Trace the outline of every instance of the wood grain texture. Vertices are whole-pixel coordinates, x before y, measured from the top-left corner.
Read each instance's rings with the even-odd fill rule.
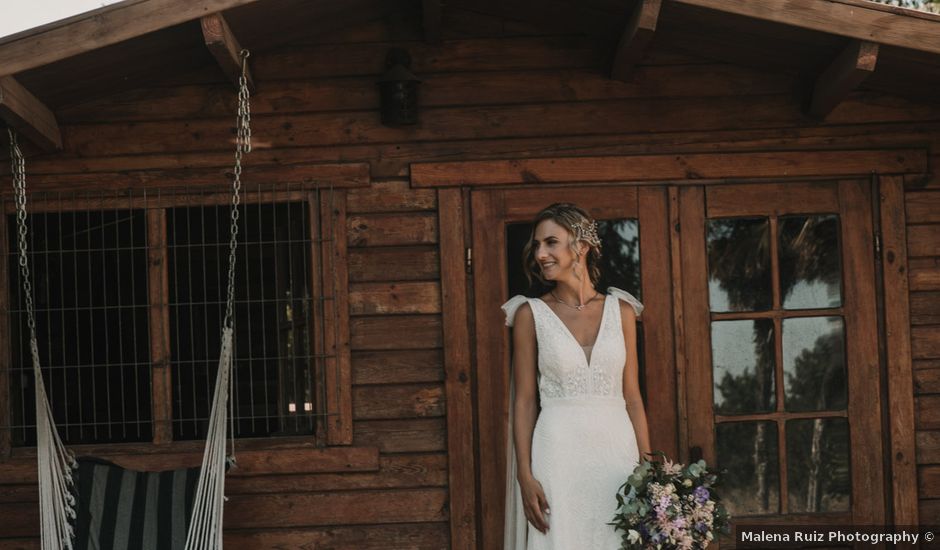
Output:
[[[200,23],[205,43],[211,53],[228,79],[238,88],[242,74],[242,63],[241,54],[242,48],[222,13],[214,13],[200,18]],[[255,92],[254,80],[251,74],[250,67],[246,66],[245,71],[246,86],[251,94]]]
[[[878,43],[858,40],[852,40],[832,61],[828,67],[817,77],[810,100],[808,110],[809,114],[820,119],[824,118],[853,91],[867,79],[874,72],[878,57]]]
[[[912,362],[910,336],[911,312],[908,303],[909,290],[908,279],[904,180],[903,176],[881,176],[879,180],[879,200],[882,244],[881,261],[883,269],[884,315],[885,320],[888,396],[888,409],[891,444],[890,460],[892,476],[893,521],[895,525],[915,525],[919,523],[914,419]]]
[[[883,151],[796,151],[666,155],[645,155],[614,157],[582,157],[488,161],[464,161],[440,163],[418,163],[411,166],[412,185],[421,187],[469,185],[502,185],[516,183],[617,182],[688,180],[718,178],[817,177],[871,173],[924,173],[927,168],[926,152],[915,150]]]
[[[196,2],[185,0],[149,0],[123,3],[45,30],[40,33],[31,34],[0,44],[0,59],[4,60],[0,68],[0,76],[14,74],[45,65],[73,56],[188,21],[197,19],[204,15],[251,3],[257,0],[207,0]]]
[[[151,375],[151,393],[153,432],[153,443],[164,444],[171,442],[173,438],[173,389],[172,382],[170,322],[169,299],[169,263],[167,243],[167,219],[166,210],[158,208],[146,210],[147,240],[149,323]]]
[[[639,0],[634,7],[615,52],[611,70],[611,78],[618,80],[627,80],[631,75],[636,65],[643,57],[655,33],[661,5],[661,0]]]
[[[62,138],[56,118],[52,111],[11,76],[0,76],[0,118],[10,127],[42,149],[47,151],[62,149]]]
[[[444,357],[445,361],[448,439],[450,508],[451,548],[468,550],[476,548],[476,492],[472,376],[471,337],[469,321],[467,270],[463,261],[466,243],[468,211],[463,194],[460,189],[447,189],[438,191],[441,262],[441,277],[440,288],[444,337]]]
[[[840,2],[818,2],[814,0],[773,0],[757,3],[746,0],[676,0],[677,3],[709,9],[838,35],[932,53],[940,53],[940,41],[937,37],[935,21],[887,12],[858,2],[851,5]]]

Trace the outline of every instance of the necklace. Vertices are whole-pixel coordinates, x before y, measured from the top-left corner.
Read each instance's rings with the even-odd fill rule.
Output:
[[[579,310],[577,311],[582,311],[586,305],[596,299],[600,295],[601,294],[595,291],[595,295],[583,304],[577,305],[572,305],[565,302],[560,299],[555,294],[553,289],[550,293],[557,302],[567,306]]]

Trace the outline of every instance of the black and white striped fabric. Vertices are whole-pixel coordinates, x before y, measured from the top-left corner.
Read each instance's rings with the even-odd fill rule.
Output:
[[[91,458],[80,458],[74,488],[76,517],[74,521],[75,533],[75,550],[180,550],[184,548],[200,468],[194,468],[155,472],[139,472],[127,470],[107,461]]]

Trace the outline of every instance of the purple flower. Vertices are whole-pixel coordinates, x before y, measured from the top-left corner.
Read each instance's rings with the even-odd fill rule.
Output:
[[[698,486],[693,493],[698,504],[704,504],[708,500],[710,496],[710,492],[706,488],[702,486]]]
[[[698,532],[702,533],[707,532],[708,528],[706,524],[701,522],[699,522],[695,524],[695,528]]]

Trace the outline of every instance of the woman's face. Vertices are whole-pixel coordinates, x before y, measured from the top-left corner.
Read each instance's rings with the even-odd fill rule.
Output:
[[[550,219],[542,220],[536,227],[533,242],[535,258],[540,267],[543,278],[547,280],[559,280],[571,272],[573,264],[578,258],[571,249],[570,245],[571,235],[565,228]]]

